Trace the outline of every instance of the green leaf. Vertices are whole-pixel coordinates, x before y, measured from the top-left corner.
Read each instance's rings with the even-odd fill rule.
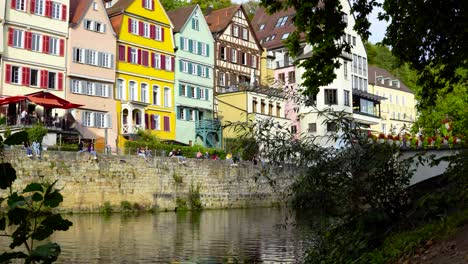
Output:
[[[19,196],[16,192],[9,197],[7,202],[10,209],[17,208],[15,207],[21,206],[25,204],[25,198],[23,196]]]
[[[0,263],[8,263],[13,259],[24,259],[28,257],[25,253],[21,252],[4,252],[4,253],[0,255]]]
[[[42,201],[43,200],[43,196],[39,193],[34,193],[32,197],[32,200],[36,202]]]
[[[45,194],[47,195],[44,196],[44,205],[49,207],[54,208],[58,206],[63,200],[63,196],[56,190],[53,191]]]
[[[10,244],[10,248],[13,249],[17,246],[19,246],[21,245],[28,239],[29,233],[31,230],[29,223],[26,221],[25,221],[18,226],[16,230],[12,233],[11,237],[13,238],[13,242]]]
[[[16,179],[16,172],[15,170],[10,163],[0,163],[0,189],[5,189],[9,188]]]
[[[36,247],[31,253],[31,260],[36,261],[42,261],[45,263],[51,263],[57,260],[58,257],[61,251],[61,250],[60,246],[56,243],[49,242],[49,243],[42,245]]]
[[[15,208],[8,210],[8,211],[7,215],[9,220],[9,225],[18,225],[24,222],[27,222],[27,218],[29,214],[29,212],[27,209],[23,208],[15,207]]]
[[[28,141],[28,133],[25,131],[21,131],[16,133],[15,133],[5,139],[4,144],[7,145],[20,145],[24,143],[22,142]]]
[[[42,192],[43,190],[43,186],[41,184],[37,183],[30,183],[23,191],[23,193],[32,192],[37,192],[35,191]]]
[[[0,230],[5,230],[6,226],[6,219],[7,218],[3,217],[1,218],[0,219]]]

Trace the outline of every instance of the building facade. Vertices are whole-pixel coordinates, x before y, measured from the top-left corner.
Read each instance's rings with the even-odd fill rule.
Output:
[[[83,138],[101,141],[106,146],[116,147],[117,133],[117,120],[116,107],[114,99],[115,68],[116,36],[107,14],[104,4],[102,0],[70,0],[70,17],[69,36],[67,48],[67,67],[68,71],[65,94],[67,99],[84,106],[70,111],[76,122],[76,128]]]
[[[48,1],[43,0],[7,0],[5,8],[5,19],[3,24],[3,38],[5,43],[2,58],[2,77],[0,95],[23,95],[46,90],[62,98],[65,96],[64,91],[66,75],[66,42],[68,35],[68,22],[69,0],[61,0]]]
[[[177,116],[176,123],[176,141],[186,144],[198,144],[208,147],[221,147],[221,129],[219,121],[213,119],[213,100],[214,96],[213,89],[214,47],[214,40],[210,30],[202,12],[198,5],[194,5],[167,12],[174,26],[174,38],[177,48],[175,66],[175,104]]]
[[[117,101],[116,110],[118,114],[118,119],[119,146],[123,146],[125,140],[134,137],[139,130],[146,130],[162,140],[175,140],[174,80],[175,61],[172,31],[173,27],[168,16],[159,1],[147,0],[120,0],[107,9],[114,29],[118,36],[117,45],[116,80],[114,96]]]
[[[386,134],[398,134],[403,131],[410,131],[417,115],[416,108],[417,102],[415,99],[414,92],[409,89],[405,84],[393,76],[386,70],[373,66],[369,66],[368,71],[369,89],[372,93],[387,98],[381,102],[382,120],[381,118],[381,123],[371,126],[373,130]]]

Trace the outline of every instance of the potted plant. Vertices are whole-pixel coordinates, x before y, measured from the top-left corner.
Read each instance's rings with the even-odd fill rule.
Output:
[[[387,138],[387,143],[390,145],[394,144],[393,143],[393,136],[392,135],[388,135]]]
[[[397,147],[400,147],[401,143],[401,139],[399,135],[397,135],[393,137],[394,142]]]
[[[385,143],[385,138],[386,138],[384,134],[382,133],[380,133],[378,137],[378,143],[382,143],[381,144]]]

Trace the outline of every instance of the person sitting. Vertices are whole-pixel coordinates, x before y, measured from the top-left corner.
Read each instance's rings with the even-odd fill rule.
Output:
[[[152,157],[151,151],[148,147],[147,145],[145,148],[145,156],[146,158],[151,157]]]
[[[84,146],[82,141],[80,140],[78,144],[78,152],[84,152]]]
[[[24,147],[26,151],[28,157],[32,157],[33,155],[31,147],[28,141],[25,141],[24,143]]]
[[[170,153],[169,152],[169,157],[175,157],[176,155],[176,151],[174,147]]]
[[[144,151],[143,147],[139,147],[141,148],[138,148],[137,153],[138,156],[142,157],[146,157],[145,153],[145,149]]]
[[[232,154],[230,153],[229,152],[226,156],[226,161],[230,164],[234,163],[233,162],[232,158]]]
[[[54,127],[60,127],[60,118],[59,118],[57,113],[55,113],[55,116],[52,123]]]
[[[89,143],[88,146],[87,151],[88,149],[88,153],[92,154],[94,157],[94,159],[97,159],[97,154],[94,148],[94,144],[93,143]]]
[[[184,163],[186,162],[186,158],[182,155],[182,153],[181,149],[178,149],[175,153],[175,157],[177,157],[179,162],[180,163]]]
[[[198,159],[202,159],[203,157],[203,155],[200,150],[196,153],[196,158]]]
[[[41,154],[40,143],[37,141],[33,141],[32,146],[32,148],[35,154],[38,159],[41,159]]]
[[[205,160],[206,159],[210,159],[210,155],[207,150],[204,155]]]

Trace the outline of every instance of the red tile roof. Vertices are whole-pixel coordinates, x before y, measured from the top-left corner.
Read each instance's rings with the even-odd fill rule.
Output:
[[[368,68],[368,83],[371,84],[392,89],[398,90],[414,94],[415,93],[411,90],[400,80],[400,87],[394,87],[387,83],[382,84],[381,82],[377,83],[376,77],[378,76],[382,76],[385,78],[389,78],[392,80],[399,80],[386,70],[375,66],[369,65]]]
[[[69,10],[70,24],[74,25],[80,22],[81,19],[86,11],[93,0],[70,0],[70,6]]]
[[[197,6],[198,5],[193,5],[185,7],[184,7],[169,11],[167,13],[174,27],[174,32],[176,33],[180,31],[185,24],[187,20]]]
[[[227,28],[227,27],[230,23],[234,15],[239,8],[241,8],[241,5],[232,5],[229,7],[213,11],[205,17],[210,29],[212,33],[216,33],[222,31]]]
[[[110,16],[110,21],[114,30],[114,31],[118,36],[120,33],[120,31],[123,18],[123,14],[119,14],[119,15],[111,17]]]
[[[111,15],[122,12],[135,0],[120,0],[111,7],[107,9],[108,16],[109,15]]]
[[[266,12],[265,8],[261,7],[256,11],[254,18],[252,20],[252,26],[258,38],[261,42],[263,47],[267,49],[273,49],[278,48],[284,46],[283,40],[282,38],[284,34],[291,33],[295,31],[295,27],[293,23],[292,24],[292,19],[296,12],[294,8],[290,8],[286,10],[282,10],[270,15]],[[287,20],[284,26],[279,27],[275,27],[278,21],[281,17],[287,17]],[[273,40],[266,41],[267,37],[275,36]],[[264,25],[264,29],[260,30],[260,25]]]

